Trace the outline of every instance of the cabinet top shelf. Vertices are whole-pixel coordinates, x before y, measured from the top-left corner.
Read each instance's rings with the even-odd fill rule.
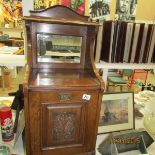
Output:
[[[91,22],[87,21],[89,22],[86,22],[75,20],[74,21],[72,20],[60,19],[62,20],[58,19],[51,18],[45,17],[34,17],[36,16],[32,17],[30,17],[26,16],[22,19],[36,22],[47,22],[51,23],[64,24],[68,24],[83,25],[91,25],[89,26],[94,25],[92,26],[98,25],[96,26],[101,25],[99,23]]]
[[[68,87],[71,87],[75,89],[80,87],[82,90],[82,87],[87,87],[87,89],[92,89],[92,87],[97,89],[100,88],[99,83],[99,82],[96,77],[92,76],[91,75],[90,73],[85,70],[68,70],[60,69],[45,71],[41,69],[37,69],[36,71],[35,69],[30,72],[31,81],[30,79],[29,84],[30,88],[38,88],[48,89],[52,88],[59,89],[64,89]]]
[[[30,11],[31,15],[32,16],[24,16],[24,18],[23,19],[27,21],[40,22],[60,24],[65,24],[82,25],[88,25],[92,26],[101,25],[97,22],[90,21],[88,16],[84,16],[79,14],[75,11],[68,7],[61,5],[56,5],[51,7],[50,7],[46,9],[38,11]]]
[[[101,63],[95,63],[96,67],[97,68],[112,69],[155,69],[155,63],[109,63],[102,61],[99,62]]]

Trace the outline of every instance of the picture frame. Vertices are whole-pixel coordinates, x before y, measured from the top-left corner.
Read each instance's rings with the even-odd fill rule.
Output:
[[[102,99],[100,115],[98,130],[98,134],[111,132],[124,130],[133,129],[134,129],[135,125],[134,120],[134,97],[133,93],[127,92],[125,92],[120,93],[112,93],[104,94]]]

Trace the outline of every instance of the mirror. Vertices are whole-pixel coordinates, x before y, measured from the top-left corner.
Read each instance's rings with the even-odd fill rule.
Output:
[[[50,34],[40,33],[38,34],[37,35],[37,52],[38,50],[37,57],[37,61],[40,62],[61,63],[80,63],[81,51],[82,41],[82,37],[72,36],[62,35]]]

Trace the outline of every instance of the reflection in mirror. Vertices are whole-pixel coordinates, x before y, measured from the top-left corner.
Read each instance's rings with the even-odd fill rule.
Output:
[[[59,35],[51,34],[40,33],[38,34],[37,35],[37,52],[38,50],[37,61],[40,62],[51,62],[58,63],[80,63],[81,51],[82,41],[82,37],[72,36]]]

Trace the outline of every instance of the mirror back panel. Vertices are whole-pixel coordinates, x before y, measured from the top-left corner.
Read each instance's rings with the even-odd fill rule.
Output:
[[[31,63],[32,68],[80,68],[84,68],[85,61],[87,33],[87,26],[80,26],[80,27],[76,25],[63,25],[51,23],[44,23],[32,22],[31,37],[33,41],[31,43],[32,48],[31,52],[30,50],[31,54],[30,58],[34,60]]]

